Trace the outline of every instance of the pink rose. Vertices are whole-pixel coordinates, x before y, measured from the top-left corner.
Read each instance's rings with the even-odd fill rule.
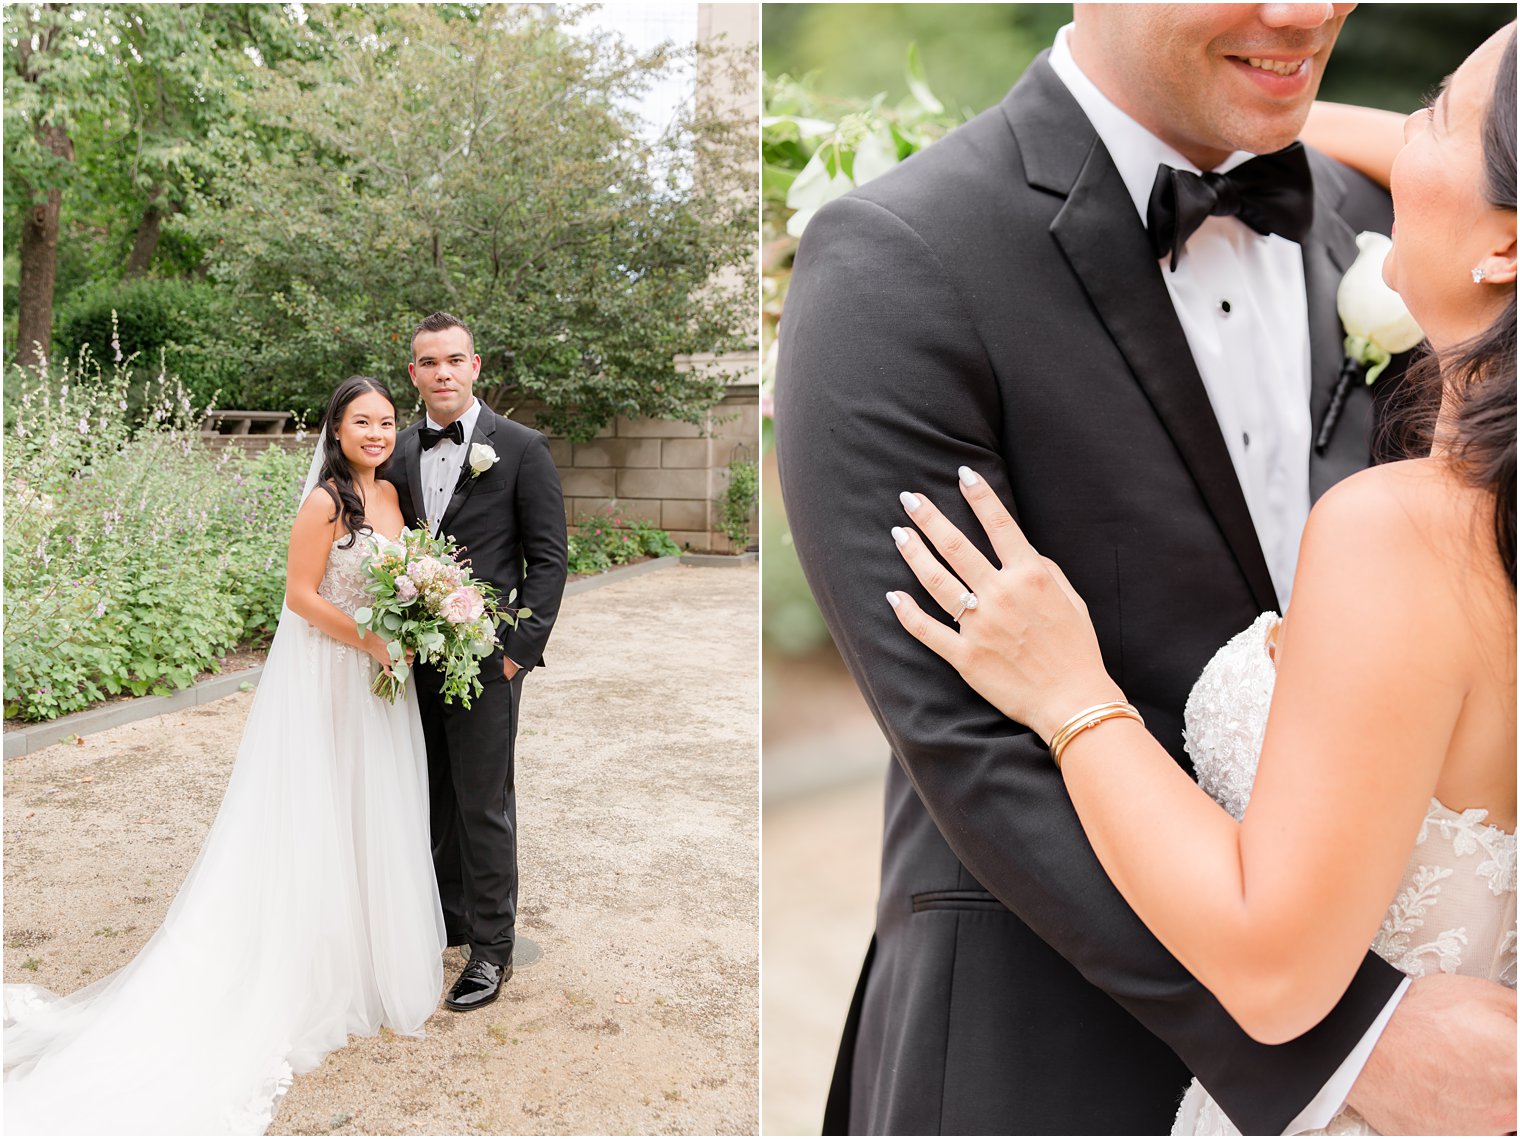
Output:
[[[395,579],[397,599],[405,604],[417,598],[418,593],[417,587],[409,577],[402,575]]]
[[[440,613],[448,623],[457,625],[469,623],[480,618],[484,611],[484,601],[478,590],[472,587],[466,587],[455,590],[447,596],[440,607]]]

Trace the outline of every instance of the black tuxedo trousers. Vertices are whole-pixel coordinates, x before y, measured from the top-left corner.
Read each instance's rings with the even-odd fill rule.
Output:
[[[470,946],[472,956],[504,965],[513,957],[518,886],[517,833],[515,790],[515,738],[523,672],[506,681],[499,661],[493,674],[483,672],[484,689],[467,712],[446,704],[439,694],[441,675],[427,665],[416,669],[417,692],[428,758],[432,850],[448,944]]]
[[[1371,955],[1336,1011],[1302,1039],[1274,1048],[1252,1042],[1134,916],[1096,862],[1043,742],[977,697],[946,664],[902,631],[882,595],[905,587],[938,612],[897,558],[887,530],[903,520],[898,492],[924,492],[970,536],[982,532],[956,488],[956,467],[969,464],[1010,504],[1035,548],[1060,564],[1089,607],[1108,669],[1180,764],[1184,697],[1215,649],[1278,603],[1240,486],[1135,207],[1094,130],[1042,57],[1001,104],[814,217],[800,245],[781,328],[776,433],[785,507],[802,565],[836,642],[891,746],[881,887],[875,936],[847,1026],[824,1129],[862,1133],[1164,1134],[1192,1070],[1246,1134],[1279,1132],[1324,1085],[1392,994],[1400,975]],[[1315,223],[1303,250],[1311,345],[1311,419],[1318,425],[1342,362],[1334,289],[1356,254],[1355,232],[1388,226],[1387,195],[1315,153]],[[1368,462],[1373,398],[1358,388],[1309,481],[1315,496]]]
[[[487,470],[475,474],[465,462],[439,528],[463,547],[475,577],[494,585],[504,601],[516,589],[515,607],[527,607],[533,614],[513,628],[499,629],[502,646],[481,660],[483,691],[468,708],[441,700],[439,671],[423,664],[414,671],[429,765],[431,835],[436,873],[449,944],[470,946],[472,956],[499,964],[510,962],[515,938],[518,878],[514,748],[524,673],[539,664],[562,597],[566,576],[567,542],[563,499],[559,480],[543,435],[481,407],[470,443],[490,447],[497,457]],[[400,434],[394,453],[382,475],[396,485],[407,526],[425,527],[420,468],[422,453],[415,423]],[[510,682],[504,677],[504,656],[522,666]]]

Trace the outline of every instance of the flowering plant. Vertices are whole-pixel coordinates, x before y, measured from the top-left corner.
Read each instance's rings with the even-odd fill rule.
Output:
[[[532,615],[528,608],[509,608],[517,593],[512,590],[503,606],[491,584],[474,580],[467,563],[458,558],[462,550],[449,537],[431,537],[423,530],[405,529],[397,542],[379,541],[377,552],[364,562],[374,590],[373,604],[355,611],[357,631],[387,637],[392,666],[378,675],[371,691],[394,703],[403,693],[411,668],[405,658],[407,650],[415,652],[413,663],[432,663],[444,673],[442,696],[449,703],[457,697],[465,708],[484,689],[479,678],[479,661],[497,646],[496,628],[499,621],[514,627],[519,620]]]

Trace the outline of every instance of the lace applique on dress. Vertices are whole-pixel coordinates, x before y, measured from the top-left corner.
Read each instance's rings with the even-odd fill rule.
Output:
[[[1403,877],[1371,948],[1405,974],[1416,977],[1437,971],[1482,977],[1516,986],[1516,836],[1486,823],[1486,809],[1454,810],[1432,798]],[[1243,816],[1256,774],[1276,673],[1267,643],[1280,618],[1267,612],[1217,652],[1191,691],[1185,710],[1185,741],[1199,784],[1237,820]],[[1240,1134],[1196,1080],[1183,1099],[1173,1134],[1232,1135]],[[1365,1121],[1348,1108],[1333,1119],[1323,1134],[1372,1134]]]
[[[1242,818],[1250,795],[1263,740],[1275,679],[1275,668],[1265,642],[1280,620],[1275,613],[1265,613],[1216,653],[1189,694],[1184,713],[1184,739],[1199,784],[1237,820]]]
[[[360,608],[369,604],[373,597],[368,576],[363,567],[364,562],[375,553],[375,542],[369,535],[360,534],[356,536],[351,546],[345,547],[346,537],[335,541],[330,550],[325,571],[317,590],[319,595],[350,615]]]
[[[376,540],[371,534],[359,534],[350,546],[345,547],[347,537],[336,540],[330,549],[326,569],[317,589],[317,594],[350,616],[357,610],[370,604],[373,598],[369,575],[364,570],[364,562],[376,552]],[[352,657],[369,657],[360,650],[343,642],[336,642],[338,660],[346,660]]]

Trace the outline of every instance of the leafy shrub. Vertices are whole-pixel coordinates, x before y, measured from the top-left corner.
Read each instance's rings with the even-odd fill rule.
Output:
[[[229,342],[229,327],[233,317],[225,293],[209,282],[175,279],[143,278],[100,283],[75,294],[62,308],[55,337],[65,358],[74,359],[86,346],[95,360],[117,364],[136,356],[131,378],[139,381],[159,374],[163,354],[174,360],[176,376],[196,406],[245,407],[249,375],[246,350]],[[88,374],[78,378],[88,383]]]
[[[759,466],[751,459],[735,459],[728,467],[728,484],[719,500],[720,526],[735,549],[742,549],[749,544],[751,518],[758,502],[759,484]]]
[[[3,468],[7,514],[4,541],[5,628],[4,715],[40,721],[78,710],[115,693],[163,693],[187,685],[231,646],[274,627],[283,595],[285,549],[308,459],[276,450],[255,457],[233,450],[212,454],[199,441],[197,409],[182,388],[161,379],[140,399],[149,412],[141,428],[128,426],[131,357],[117,363],[109,380],[84,361],[53,375],[15,369],[6,384],[12,404]]]
[[[614,504],[585,519],[569,535],[569,572],[583,574],[598,573],[645,556],[657,557],[678,555],[681,550],[667,532],[645,521],[623,518]]]
[[[606,552],[597,541],[585,539],[580,533],[572,532],[568,536],[568,573],[579,575],[594,575],[612,568],[612,563]]]

